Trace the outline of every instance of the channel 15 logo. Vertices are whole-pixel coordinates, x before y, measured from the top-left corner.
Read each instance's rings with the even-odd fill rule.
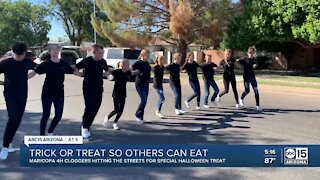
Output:
[[[291,148],[284,148],[284,164],[287,165],[308,165],[308,148],[304,147],[299,147],[295,148],[289,147]]]

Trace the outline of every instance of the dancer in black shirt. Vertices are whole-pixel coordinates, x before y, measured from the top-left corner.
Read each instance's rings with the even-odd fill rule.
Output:
[[[202,70],[203,78],[205,86],[205,92],[204,105],[203,107],[207,109],[211,107],[208,105],[208,101],[210,93],[210,88],[211,86],[214,90],[214,93],[211,99],[211,103],[212,101],[215,105],[216,96],[217,98],[219,91],[219,89],[214,79],[214,69],[216,69],[217,65],[211,61],[211,56],[210,54],[206,54],[205,56],[206,62],[201,64],[200,66]]]
[[[64,86],[65,74],[73,74],[81,77],[82,73],[73,69],[69,64],[59,59],[60,51],[60,47],[56,45],[50,45],[49,48],[49,52],[50,58],[39,65],[35,69],[34,73],[42,74],[46,74],[46,76],[42,91],[41,99],[42,101],[43,113],[42,118],[40,122],[40,135],[45,135],[46,125],[47,127],[47,122],[50,116],[51,107],[53,103],[55,110],[55,115],[52,121],[48,130],[48,135],[51,136],[53,135],[53,131],[60,121],[62,117],[64,106]]]
[[[103,126],[107,128],[108,127],[108,123],[111,118],[116,115],[115,120],[114,118],[113,129],[115,130],[119,130],[119,125],[118,127],[117,123],[121,116],[123,112],[127,95],[126,88],[127,81],[129,80],[131,74],[129,70],[129,66],[130,64],[128,60],[122,60],[118,65],[118,69],[117,69],[111,72],[114,77],[114,81],[115,81],[112,95],[114,104],[114,110],[107,116],[106,116],[104,121]]]
[[[8,114],[8,121],[5,130],[3,140],[3,147],[0,153],[0,159],[6,160],[9,152],[14,152],[15,150],[12,146],[12,142],[22,120],[22,117],[25,111],[28,93],[28,77],[29,79],[28,71],[32,70],[36,67],[35,63],[25,58],[25,54],[27,50],[27,47],[25,43],[21,43],[19,42],[14,45],[12,49],[15,57],[4,60],[0,62],[0,74],[4,72],[4,95],[6,103]]]
[[[194,57],[193,53],[189,53],[187,57],[187,61],[185,63],[182,68],[182,70],[184,70],[188,73],[189,79],[189,83],[192,88],[194,92],[194,94],[189,97],[185,102],[186,107],[189,108],[189,102],[196,97],[197,97],[197,104],[196,109],[199,110],[201,109],[200,104],[201,93],[200,88],[200,84],[198,78],[198,67],[199,67],[198,63],[194,61]]]
[[[175,53],[173,57],[173,60],[174,62],[166,67],[166,70],[169,71],[170,77],[169,83],[172,90],[173,90],[175,97],[175,112],[177,115],[181,115],[186,113],[186,111],[183,111],[181,106],[182,96],[181,89],[180,72],[181,68],[180,70],[181,54],[179,53]]]
[[[164,118],[164,117],[161,112],[162,106],[165,100],[163,89],[163,79],[165,67],[164,66],[164,60],[163,56],[158,56],[155,61],[156,65],[155,64],[154,71],[153,86],[157,92],[159,96],[158,104],[157,105],[157,109],[155,113],[156,116],[160,118]]]
[[[149,50],[143,49],[140,54],[139,59],[132,67],[133,71],[133,73],[138,72],[138,73],[135,80],[136,89],[140,97],[141,101],[136,111],[135,116],[136,121],[140,124],[144,124],[144,111],[147,103],[149,92],[149,83],[151,75],[151,67],[148,61],[149,59],[150,54]]]
[[[262,109],[260,105],[258,87],[255,75],[254,70],[257,66],[257,60],[255,56],[256,52],[255,48],[253,47],[249,47],[248,49],[247,56],[237,60],[243,67],[243,72],[244,70],[243,77],[245,90],[242,95],[240,100],[239,101],[240,106],[243,107],[244,107],[244,105],[243,101],[245,97],[250,91],[250,83],[255,93],[256,105],[256,110],[258,111],[262,111]]]
[[[235,72],[234,71],[234,65],[236,61],[235,59],[231,57],[232,54],[230,49],[226,49],[225,52],[225,56],[223,60],[221,61],[219,65],[223,67],[224,70],[223,75],[223,79],[225,90],[218,95],[217,98],[219,101],[221,97],[229,92],[229,86],[231,82],[232,89],[234,94],[234,96],[236,103],[236,109],[239,109],[239,99],[237,89]]]
[[[91,137],[90,128],[100,108],[102,100],[102,95],[104,90],[103,87],[103,78],[109,70],[109,67],[106,62],[103,58],[104,52],[102,45],[93,45],[93,57],[88,57],[84,59],[76,65],[77,70],[84,69],[83,93],[84,98],[85,102],[85,108],[83,116],[82,121],[81,135],[85,138]]]

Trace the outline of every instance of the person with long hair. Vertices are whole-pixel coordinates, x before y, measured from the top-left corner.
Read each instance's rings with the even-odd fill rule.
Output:
[[[57,45],[50,45],[48,48],[49,55],[47,60],[38,65],[34,71],[34,73],[41,74],[46,74],[46,76],[42,90],[41,100],[42,102],[43,114],[40,123],[40,135],[45,135],[48,120],[50,116],[51,107],[53,103],[55,110],[55,115],[50,124],[48,131],[48,135],[52,137],[54,130],[59,123],[62,117],[64,106],[64,86],[65,74],[73,74],[81,77],[82,73],[73,69],[70,65],[59,58],[60,52],[60,47]]]
[[[254,70],[258,65],[257,62],[258,64],[256,57],[256,49],[253,47],[249,47],[247,52],[247,56],[237,60],[243,67],[243,75],[244,85],[245,91],[243,92],[241,97],[239,101],[240,107],[244,107],[244,99],[246,96],[250,91],[250,83],[255,93],[256,106],[256,110],[258,111],[262,111],[262,109],[260,105],[260,101],[259,96],[258,86],[255,75]]]
[[[114,120],[113,127],[114,130],[119,130],[118,121],[120,118],[124,110],[127,95],[126,88],[127,81],[130,79],[131,74],[129,68],[130,64],[128,60],[126,59],[125,59],[118,63],[118,68],[110,73],[114,76],[114,81],[115,81],[112,95],[114,104],[114,110],[107,116],[105,116],[105,119],[103,123],[103,126],[107,128],[108,126],[109,120],[114,116],[116,116]]]
[[[160,118],[164,118],[164,117],[161,112],[162,106],[165,100],[165,98],[163,88],[163,79],[165,67],[164,66],[165,61],[163,56],[157,56],[156,60],[155,61],[156,65],[154,67],[153,72],[154,70],[153,86],[158,94],[159,95],[159,99],[157,105],[157,109],[155,113],[156,116]]]
[[[217,97],[218,101],[219,101],[221,97],[229,92],[229,88],[230,84],[231,84],[234,95],[234,96],[236,103],[236,109],[239,109],[239,99],[237,89],[236,78],[234,69],[234,65],[236,61],[235,59],[231,57],[232,53],[231,49],[225,49],[224,55],[224,59],[220,62],[219,66],[222,66],[224,70],[223,73],[224,91],[220,93]]]
[[[148,98],[149,90],[149,84],[151,73],[151,67],[149,63],[150,50],[144,49],[140,53],[138,61],[134,64],[132,66],[133,74],[136,74],[135,83],[136,89],[139,95],[141,100],[139,105],[136,111],[135,116],[136,121],[140,124],[144,124],[144,113]]]
[[[186,71],[188,73],[189,79],[189,83],[194,92],[185,102],[185,104],[188,109],[190,108],[189,103],[195,98],[197,98],[197,103],[196,110],[200,110],[201,108],[200,103],[201,95],[200,84],[198,78],[198,67],[199,67],[198,63],[194,61],[194,57],[193,53],[188,53],[187,57],[187,61],[185,63],[182,67],[182,70]]]
[[[181,59],[182,55],[179,53],[175,53],[173,56],[173,63],[172,63],[166,67],[166,70],[169,71],[170,77],[169,83],[172,90],[173,90],[175,97],[175,114],[177,115],[181,115],[186,113],[186,111],[182,110],[181,102],[182,100],[181,84],[180,77],[180,73],[181,69],[180,67]]]

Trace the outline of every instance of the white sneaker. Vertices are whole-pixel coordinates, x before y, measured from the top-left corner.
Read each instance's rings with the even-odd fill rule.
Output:
[[[47,136],[54,136],[54,134],[52,133],[48,133]]]
[[[196,110],[201,110],[201,108],[202,107],[198,106],[197,105]]]
[[[204,105],[202,106],[206,109],[209,109],[211,107],[208,105]]]
[[[262,107],[260,106],[256,106],[256,110],[259,111],[263,111]]]
[[[91,135],[90,131],[86,128],[83,128],[82,126],[81,133],[81,134],[84,139],[88,139]]]
[[[108,116],[105,116],[104,123],[103,121],[103,126],[106,128],[108,128],[108,125],[109,121]]]
[[[8,156],[9,150],[8,152],[8,148],[2,148],[1,152],[0,153],[0,159],[2,160],[6,160]]]
[[[144,121],[141,119],[137,117],[135,117],[136,120],[138,124],[144,124]]]
[[[211,101],[214,106],[217,106],[218,105],[216,101]]]
[[[242,100],[240,97],[239,102],[240,107],[244,107],[244,105],[243,98]]]
[[[8,149],[9,154],[10,153],[15,152],[15,147],[14,149],[12,143],[10,143]]]
[[[177,109],[175,109],[175,114],[177,115],[181,115],[182,113]]]
[[[218,94],[215,100],[218,104],[220,101],[220,96]]]
[[[240,109],[240,105],[238,104],[236,104],[236,109],[239,110]]]
[[[182,114],[185,114],[187,112],[181,109],[178,111]]]
[[[190,108],[189,103],[186,99],[185,104],[188,109]]]
[[[113,123],[113,129],[115,130],[119,130],[119,128],[117,124],[118,123]]]
[[[155,114],[156,116],[162,119],[166,117],[162,115],[161,112],[156,111]]]

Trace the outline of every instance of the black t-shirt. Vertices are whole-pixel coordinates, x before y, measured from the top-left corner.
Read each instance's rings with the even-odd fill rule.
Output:
[[[178,64],[173,63],[169,65],[166,68],[167,72],[168,70],[170,75],[170,81],[169,79],[170,85],[171,86],[179,87],[181,86],[180,77],[180,65]]]
[[[208,81],[213,81],[214,79],[214,67],[218,67],[217,66],[215,63],[211,62],[212,63],[202,63],[200,66],[202,70],[203,80]]]
[[[69,64],[63,61],[58,61],[60,62],[56,63],[50,60],[47,60],[36,67],[35,71],[39,74],[46,74],[45,83],[44,81],[43,90],[42,94],[47,94],[53,96],[57,96],[59,97],[64,96],[64,86],[65,74],[72,74],[74,71]]]
[[[224,70],[224,74],[223,72],[224,77],[231,77],[235,76],[234,67],[234,65],[236,61],[234,58],[229,58],[231,59],[227,60],[227,64],[225,60],[222,60],[220,63],[220,64],[223,68]]]
[[[163,82],[164,70],[165,70],[164,66],[156,65],[154,68],[154,72],[153,87],[156,88],[163,88]]]
[[[193,61],[193,63],[185,62],[184,66],[183,64],[182,70],[186,70],[189,76],[189,79],[192,80],[196,80],[198,79],[197,72],[198,72],[197,69],[199,66],[197,62]]]
[[[80,70],[80,69],[84,69],[84,78],[83,87],[86,88],[94,89],[98,88],[102,88],[103,84],[103,70],[108,71],[108,66],[105,60],[104,59],[98,60],[94,60],[93,57],[87,57],[77,64],[76,63],[76,68]]]
[[[5,77],[4,82],[4,90],[5,94],[8,93],[12,93],[27,98],[28,90],[28,72],[29,70],[33,70],[36,66],[36,65],[33,61],[26,59],[25,59],[21,61],[17,61],[13,58],[9,58],[0,62],[0,74],[3,73]]]
[[[135,63],[134,62],[133,67],[132,65],[133,70],[139,70],[140,72],[136,77],[135,82],[137,86],[148,86],[149,84],[151,73],[151,67],[149,63],[141,60],[140,60]]]
[[[240,63],[243,67],[244,72],[243,76],[245,80],[249,80],[253,78],[255,78],[254,68],[253,67],[253,66],[258,63],[257,62],[256,58],[249,59],[248,57],[244,57],[239,60]]]
[[[129,80],[131,73],[130,71],[124,72],[120,69],[117,69],[113,71],[112,74],[114,77],[114,82],[115,80],[113,92],[112,96],[115,97],[121,97],[125,98],[127,96],[126,89],[126,85],[128,80]]]

